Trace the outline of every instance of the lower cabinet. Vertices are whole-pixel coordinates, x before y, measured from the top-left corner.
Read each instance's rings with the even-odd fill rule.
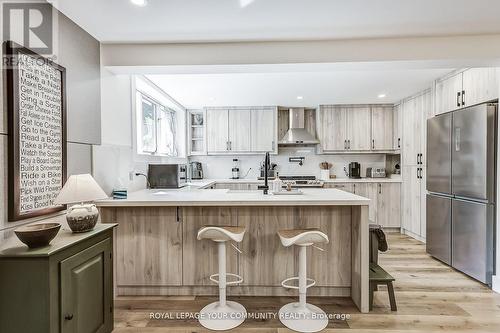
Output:
[[[401,227],[401,184],[397,183],[378,183],[377,208],[377,222],[381,225],[387,227],[393,227],[397,228]]]
[[[111,252],[111,241],[107,239],[87,249],[60,262],[61,285],[61,324],[62,328],[61,332],[96,333],[102,333],[110,331],[109,323],[111,322],[112,312],[112,299],[105,296],[110,294],[112,287]]]
[[[113,270],[112,259],[113,237],[113,225],[98,224],[94,230],[83,234],[73,234],[67,230],[61,230],[49,246],[36,249],[29,249],[21,244],[0,253],[0,332],[47,333],[110,333],[113,329]]]
[[[178,209],[174,207],[129,207],[116,210],[116,221],[118,225],[116,229],[116,281],[117,287],[128,286],[142,286],[146,287],[170,285],[178,286],[182,284],[182,238],[182,226]]]
[[[378,197],[378,183],[354,183],[354,193],[361,196],[371,199],[369,206],[369,215],[370,223],[379,223],[378,218],[377,210],[378,206],[377,207]]]
[[[351,183],[326,183],[324,188],[335,188],[356,194],[371,199],[369,207],[369,215],[370,223],[374,223],[379,224],[384,227],[395,228],[401,228],[401,183],[377,182],[370,183],[364,182],[353,182]]]

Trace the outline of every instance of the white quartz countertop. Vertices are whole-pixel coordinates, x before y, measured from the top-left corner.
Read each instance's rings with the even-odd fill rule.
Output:
[[[203,189],[193,185],[178,189],[152,190],[145,190],[129,193],[127,199],[110,199],[100,200],[96,202],[96,206],[103,207],[152,206],[298,206],[302,205],[315,206],[344,205],[368,205],[371,200],[351,193],[336,189],[329,189],[305,188],[301,189],[304,194],[298,195],[274,195],[272,194],[264,195],[261,190],[239,190],[217,189]],[[197,185],[205,186],[203,182],[198,182]]]
[[[255,179],[255,178],[253,179],[213,179],[193,180],[187,184],[190,186],[203,187],[208,187],[216,183],[225,184],[260,184],[264,183],[264,180]],[[340,178],[330,179],[322,182],[329,183],[402,183],[401,177],[396,177],[392,178],[386,177],[388,178],[362,178],[358,179],[344,178]]]

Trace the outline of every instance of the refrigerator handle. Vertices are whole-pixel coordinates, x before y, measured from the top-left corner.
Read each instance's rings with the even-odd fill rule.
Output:
[[[461,129],[460,127],[456,127],[455,130],[455,151],[460,151],[460,139]]]

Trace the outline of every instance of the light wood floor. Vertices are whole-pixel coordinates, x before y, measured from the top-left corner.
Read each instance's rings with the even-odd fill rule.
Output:
[[[369,314],[361,314],[349,298],[330,298],[310,297],[309,302],[318,305],[328,313],[349,314],[350,319],[330,321],[326,332],[348,331],[353,332],[459,332],[500,332],[500,295],[494,293],[479,283],[428,256],[425,252],[425,245],[409,237],[394,233],[388,235],[390,250],[380,255],[379,264],[396,278],[395,287],[398,312],[391,312],[386,289],[381,288],[375,294],[373,311]],[[156,297],[147,299],[131,297],[115,300],[115,333],[144,333],[174,332],[183,333],[208,331],[199,326],[195,319],[177,320],[148,319],[151,313],[195,312],[216,298],[206,297]],[[274,312],[293,299],[286,297],[240,297],[235,299],[244,305],[249,312]],[[248,320],[235,331],[242,332],[288,332],[277,319],[265,320]]]

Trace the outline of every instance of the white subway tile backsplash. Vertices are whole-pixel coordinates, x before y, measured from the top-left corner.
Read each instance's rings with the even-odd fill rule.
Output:
[[[384,154],[348,154],[326,155],[317,155],[314,148],[308,147],[300,147],[296,148],[280,148],[278,155],[271,155],[271,162],[278,165],[277,170],[282,175],[313,175],[319,178],[320,174],[319,164],[326,161],[333,164],[330,174],[334,174],[339,178],[347,178],[344,169],[351,162],[359,162],[361,165],[361,176],[366,176],[366,167],[385,167],[385,161],[386,159]],[[259,155],[242,155],[220,156],[194,156],[190,157],[190,161],[198,161],[202,163],[205,178],[218,179],[232,178],[232,172],[233,158],[239,159],[240,165],[240,173],[241,177],[245,176],[248,172],[247,178],[251,179],[260,176],[260,164],[264,158],[264,154]],[[302,167],[297,163],[293,163],[289,162],[289,157],[300,157],[305,157]]]

